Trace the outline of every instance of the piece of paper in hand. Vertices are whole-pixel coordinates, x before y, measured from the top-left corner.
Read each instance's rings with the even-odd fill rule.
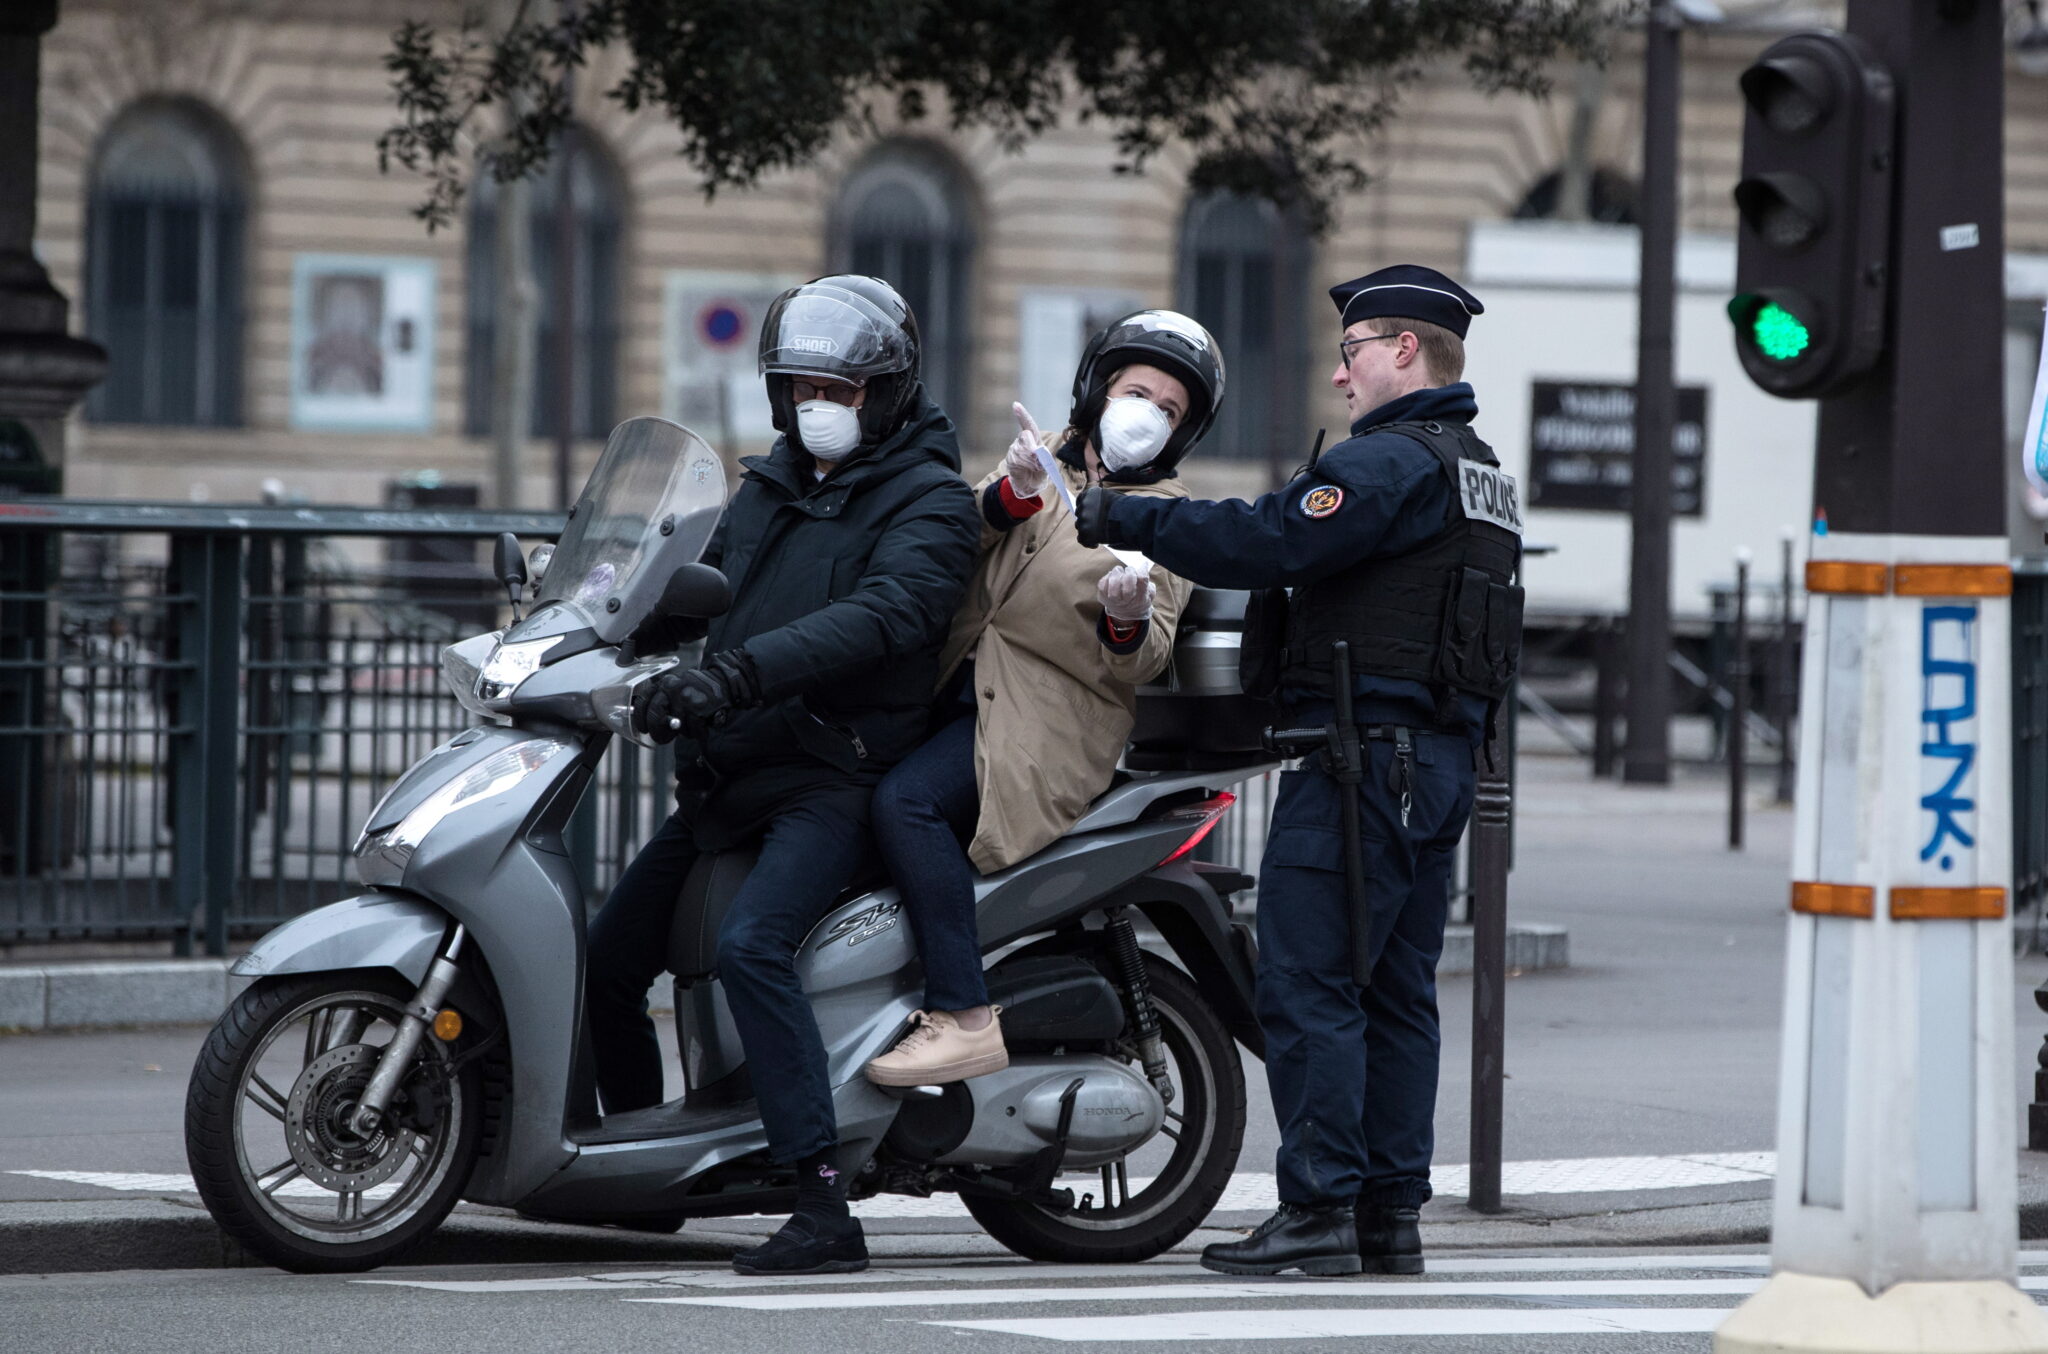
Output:
[[[1041,444],[1033,448],[1034,454],[1046,474],[1049,484],[1056,489],[1060,499],[1071,515],[1076,511],[1076,503],[1066,483],[1062,470],[1049,450]]]
[[[1152,562],[1141,552],[1105,546],[1123,565],[1148,574],[1152,567]]]

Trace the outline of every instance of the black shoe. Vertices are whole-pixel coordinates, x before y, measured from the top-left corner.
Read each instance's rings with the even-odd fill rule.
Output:
[[[870,1265],[860,1221],[849,1216],[841,1222],[823,1221],[808,1213],[793,1215],[764,1245],[737,1253],[732,1260],[734,1271],[746,1275],[780,1274],[795,1275],[864,1272]]]
[[[1353,1275],[1362,1270],[1352,1208],[1345,1206],[1313,1208],[1283,1203],[1278,1211],[1243,1241],[1210,1245],[1202,1252],[1201,1265],[1210,1271],[1238,1275],[1272,1275],[1296,1268],[1311,1276]]]
[[[1416,1275],[1425,1272],[1419,1228],[1419,1210],[1415,1208],[1380,1205],[1361,1205],[1356,1209],[1355,1218],[1358,1246],[1364,1272],[1397,1275]]]

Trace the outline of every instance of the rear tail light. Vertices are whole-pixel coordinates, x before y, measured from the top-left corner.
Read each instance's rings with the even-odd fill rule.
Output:
[[[1236,794],[1223,792],[1210,799],[1176,809],[1164,815],[1160,821],[1170,823],[1182,823],[1190,828],[1189,834],[1173,852],[1159,862],[1154,868],[1168,864],[1189,854],[1210,832],[1221,818],[1236,801]]]

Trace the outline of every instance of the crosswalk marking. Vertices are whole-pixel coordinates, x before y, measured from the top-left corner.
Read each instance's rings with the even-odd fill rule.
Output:
[[[1358,1281],[1283,1279],[1249,1283],[1218,1280],[1211,1282],[1102,1287],[915,1290],[854,1293],[818,1293],[632,1298],[637,1303],[702,1306],[768,1311],[1015,1304],[1043,1302],[1233,1300],[1252,1298],[1403,1298],[1486,1297],[1510,1299],[1600,1297],[1745,1296],[1760,1289],[1762,1278],[1689,1280],[1602,1280],[1459,1282]]]
[[[1184,1342],[1202,1340],[1271,1340],[1449,1335],[1650,1334],[1712,1332],[1730,1315],[1732,1308],[1650,1308],[1497,1310],[1465,1308],[1379,1309],[1258,1309],[1115,1316],[924,1322],[957,1330],[1011,1334],[1075,1342]]]
[[[965,1335],[1004,1334],[1059,1343],[1134,1342],[1195,1345],[1219,1341],[1403,1340],[1434,1335],[1493,1337],[1704,1334],[1717,1328],[1740,1300],[1762,1288],[1770,1261],[1760,1253],[1616,1255],[1565,1252],[1545,1255],[1431,1257],[1429,1278],[1238,1278],[1215,1275],[1179,1259],[1115,1267],[937,1259],[891,1262],[857,1275],[741,1276],[712,1264],[663,1270],[617,1270],[577,1276],[451,1280],[398,1277],[349,1280],[462,1294],[607,1292],[612,1300],[657,1307],[708,1308],[756,1314],[764,1342],[791,1345],[818,1327],[793,1324],[810,1319],[904,1320]],[[2018,1281],[2030,1295],[2048,1295],[2048,1251],[2020,1254],[2030,1272]],[[1093,1308],[1088,1315],[1054,1316],[1081,1306]]]

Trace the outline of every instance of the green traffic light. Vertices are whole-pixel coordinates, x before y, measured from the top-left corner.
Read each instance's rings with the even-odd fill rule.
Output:
[[[1751,336],[1758,349],[1767,357],[1775,361],[1789,362],[1803,355],[1811,345],[1811,334],[1807,327],[1796,315],[1775,303],[1765,303],[1753,316],[1750,323]]]

